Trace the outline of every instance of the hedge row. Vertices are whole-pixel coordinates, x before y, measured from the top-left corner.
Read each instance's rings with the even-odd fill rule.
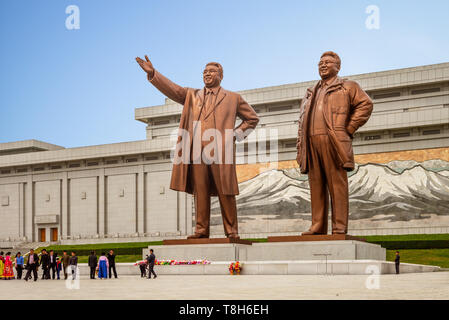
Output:
[[[91,254],[91,251],[95,251],[96,255],[99,256],[103,252],[108,253],[112,249],[116,255],[142,255],[142,250],[148,248],[148,244],[139,244],[133,245],[126,247],[117,246],[117,247],[112,244],[106,244],[103,246],[96,244],[91,247],[85,245],[73,246],[68,245],[60,246],[52,246],[46,247],[47,252],[52,249],[60,256],[62,255],[63,251],[67,251],[70,254],[73,250],[77,256],[87,256]],[[161,245],[163,242],[155,242],[151,245]]]
[[[58,257],[62,255],[63,251],[67,251],[69,255],[73,251],[75,252],[77,256],[87,256],[91,254],[91,251],[95,251],[95,252],[97,256],[101,255],[102,252],[105,252],[107,255],[111,249],[113,249],[116,255],[142,255],[143,249],[145,249],[146,248],[138,247],[132,247],[130,248],[118,248],[114,249],[115,248],[102,249],[83,249],[71,248],[57,249],[53,249],[56,253],[57,251]]]
[[[69,250],[65,250],[70,254],[71,251],[75,251],[76,255],[79,256],[89,256],[91,253],[91,251],[95,251],[96,255],[100,256],[102,252],[109,253],[109,250],[113,249],[116,255],[142,255],[142,251],[145,248],[120,248],[114,249],[115,248],[105,249],[84,249],[78,250],[75,248]],[[62,255],[62,251],[57,251],[58,255]]]
[[[449,248],[449,240],[400,240],[396,241],[369,241],[369,243],[379,244],[384,248],[391,250],[408,249],[434,249]]]

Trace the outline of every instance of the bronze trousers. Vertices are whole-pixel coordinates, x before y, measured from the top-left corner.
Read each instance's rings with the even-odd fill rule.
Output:
[[[196,224],[195,233],[203,235],[209,236],[210,232],[210,205],[212,184],[214,184],[216,190],[217,190],[223,221],[225,235],[238,234],[238,226],[236,202],[235,195],[226,195],[222,194],[219,167],[217,164],[205,165],[207,164],[191,164],[195,202]]]
[[[330,193],[332,213],[332,233],[347,233],[349,208],[348,191],[348,180],[346,170],[341,167],[336,153],[327,134],[324,135],[315,135],[309,136],[309,144],[310,148],[309,161],[309,171],[308,176],[311,195],[312,223],[310,231],[321,234],[327,234],[328,226],[329,194]]]

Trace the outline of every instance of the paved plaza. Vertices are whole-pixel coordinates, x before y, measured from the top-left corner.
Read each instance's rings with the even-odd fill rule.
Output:
[[[378,280],[371,278],[367,281],[374,288],[379,283],[379,289],[368,289],[366,285],[368,276],[360,275],[303,275],[275,276],[266,275],[214,276],[191,276],[161,275],[156,279],[143,279],[138,276],[125,276],[109,280],[91,280],[83,276],[79,283],[80,289],[67,289],[65,281],[49,280],[27,281],[21,280],[1,281],[0,300],[11,299],[161,299],[175,300],[180,299],[203,299],[207,300],[216,299],[230,300],[249,299],[399,299],[449,299],[449,272],[434,272],[429,273],[390,275],[381,275]]]

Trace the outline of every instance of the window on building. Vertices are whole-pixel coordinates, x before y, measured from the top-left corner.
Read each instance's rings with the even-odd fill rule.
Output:
[[[165,125],[170,123],[171,122],[167,119],[168,120],[162,120],[154,121],[153,125]]]
[[[145,157],[146,162],[147,161],[152,161],[157,160],[160,158],[157,156],[147,156],[149,157]]]
[[[277,106],[269,107],[268,110],[270,112],[278,112],[282,111],[291,110],[292,108],[292,106],[290,105],[286,106]]]
[[[410,132],[396,132],[398,133],[393,133],[393,138],[409,137],[410,136]]]
[[[43,171],[46,169],[43,167],[37,167],[32,169],[34,170],[32,171]]]
[[[422,133],[424,135],[432,135],[439,134],[442,132],[438,129],[431,129],[427,130],[423,130]]]
[[[440,87],[434,87],[434,88],[416,89],[411,91],[411,93],[412,95],[425,94],[429,93],[440,92]]]
[[[364,140],[367,141],[376,140],[381,139],[381,135],[368,135],[364,137]]]
[[[384,99],[389,98],[398,97],[402,94],[400,92],[397,91],[395,92],[376,93],[373,93],[373,99]]]
[[[11,172],[11,170],[1,170],[1,174],[10,174]]]
[[[289,142],[291,143],[286,143],[285,146],[285,148],[296,148],[296,142]]]
[[[137,162],[139,160],[136,158],[130,158],[125,160],[127,161],[125,162],[129,163],[133,162]]]
[[[87,166],[98,166],[99,164],[99,162],[95,162],[97,161],[93,162],[89,162],[88,161]]]
[[[20,168],[15,171],[18,173],[23,173],[28,172],[28,169],[26,168]]]
[[[69,164],[69,168],[77,168],[81,166],[81,164],[79,163],[71,163],[73,164]]]
[[[107,159],[106,164],[110,165],[111,164],[117,164],[118,162],[118,160],[108,160]]]
[[[55,165],[50,167],[52,168],[50,169],[55,170],[60,169],[63,167],[60,165]]]

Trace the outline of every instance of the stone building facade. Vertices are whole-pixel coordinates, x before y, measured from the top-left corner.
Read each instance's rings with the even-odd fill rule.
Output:
[[[135,109],[135,119],[147,124],[147,140],[76,148],[65,148],[34,140],[0,143],[0,241],[7,243],[47,241],[118,241],[130,239],[154,239],[184,236],[192,232],[194,213],[192,196],[169,190],[171,168],[170,153],[174,145],[172,134],[176,132],[183,107],[167,99],[163,105]],[[353,144],[357,164],[362,165],[373,163],[387,166],[393,176],[404,173],[397,169],[402,165],[407,171],[419,166],[438,177],[441,205],[435,209],[423,208],[410,218],[400,209],[391,209],[397,218],[390,220],[392,228],[376,222],[375,215],[361,218],[355,210],[351,216],[354,220],[352,233],[364,234],[449,232],[449,209],[444,206],[444,188],[449,193],[449,94],[449,63],[349,76],[363,87],[374,100],[374,109],[371,119],[354,136]],[[275,162],[259,161],[249,164],[245,161],[237,167],[239,182],[244,190],[249,190],[254,179],[260,179],[269,172],[289,176],[299,189],[306,180],[299,175],[295,176],[296,138],[300,102],[307,88],[313,85],[314,81],[241,91],[242,96],[252,105],[260,117],[258,129],[275,129],[278,137],[278,151]],[[245,207],[245,203],[258,200],[241,196],[239,206],[239,218],[242,236],[255,237],[277,234],[293,234],[302,231],[307,223],[306,210],[294,213],[294,209],[284,209],[282,194],[287,194],[284,189],[275,195],[267,191],[267,196],[257,212]],[[215,209],[212,232],[217,236],[223,233],[219,216]],[[260,183],[269,190],[275,189],[272,180],[268,177]],[[430,218],[420,213],[426,210],[440,211]],[[249,157],[252,149],[245,146],[240,156]],[[272,216],[265,210],[278,211]],[[296,197],[292,203],[304,201]]]

